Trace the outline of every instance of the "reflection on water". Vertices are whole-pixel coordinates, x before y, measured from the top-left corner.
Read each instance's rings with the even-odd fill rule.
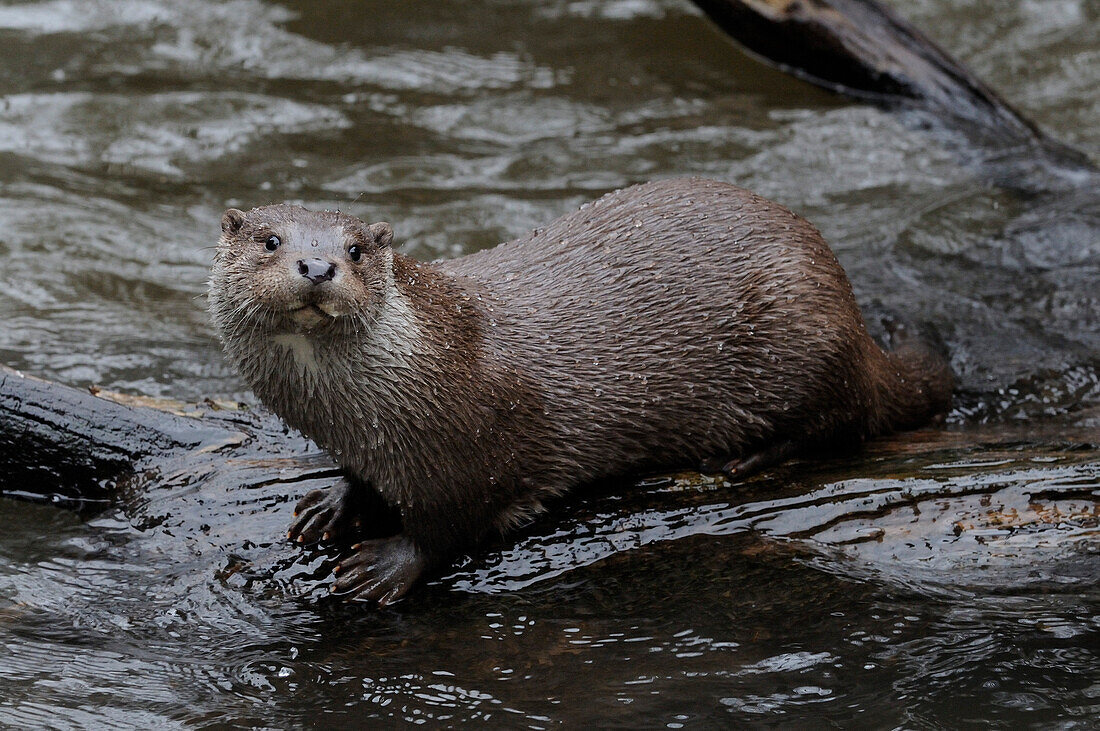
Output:
[[[789,205],[815,222],[832,242],[872,320],[888,312],[931,323],[948,344],[964,390],[952,419],[966,444],[792,466],[741,487],[692,478],[577,501],[390,611],[363,611],[323,600],[327,555],[298,554],[279,543],[292,498],[309,488],[151,487],[91,517],[0,499],[8,530],[0,540],[0,706],[15,725],[283,725],[387,717],[412,721],[482,719],[533,727],[596,719],[623,725],[723,724],[756,720],[893,726],[954,725],[981,718],[1052,726],[1096,717],[1097,495],[1100,385],[1100,195],[1093,187],[1023,198],[985,184],[950,139],[930,138],[915,121],[846,102],[747,60],[684,3],[667,1],[374,3],[333,0],[271,4],[254,0],[49,0],[0,6],[0,360],[62,382],[194,399],[209,395],[251,399],[224,363],[202,310],[206,272],[221,210],[288,199],[394,222],[401,248],[422,258],[452,256],[496,244],[615,187],[658,177],[698,173],[736,182]],[[902,9],[1057,137],[1099,158],[1100,12],[1089,0],[972,3],[921,0]],[[976,422],[1025,423],[1024,429],[973,438]]]

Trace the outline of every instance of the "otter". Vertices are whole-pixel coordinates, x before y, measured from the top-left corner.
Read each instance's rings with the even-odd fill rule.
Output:
[[[364,500],[372,494],[399,515],[400,531],[357,543],[335,568],[334,593],[383,605],[401,598],[422,575],[542,512],[545,501],[584,484],[658,470],[720,463],[731,476],[746,475],[807,447],[846,443],[922,424],[948,408],[953,380],[939,353],[914,338],[886,353],[869,337],[848,278],[817,229],[787,209],[732,184],[702,179],[674,179],[615,191],[517,240],[452,260],[423,263],[393,251],[391,225],[284,204],[225,212],[209,285],[210,312],[229,359],[260,399],[285,421],[331,453],[346,474],[332,489],[310,492],[299,503],[288,536],[303,544],[338,538],[352,531]]]

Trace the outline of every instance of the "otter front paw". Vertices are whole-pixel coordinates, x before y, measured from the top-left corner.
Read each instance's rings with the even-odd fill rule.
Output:
[[[354,552],[333,569],[339,576],[331,589],[334,594],[347,596],[350,600],[363,601],[377,601],[380,606],[384,606],[401,598],[418,579],[427,565],[425,557],[408,538],[400,535],[391,538],[366,541],[353,547]]]
[[[352,486],[347,479],[341,479],[329,489],[311,491],[298,502],[294,513],[295,519],[287,533],[288,539],[295,540],[299,543],[314,543],[320,540],[328,541],[343,535],[358,525],[359,520],[352,492]]]

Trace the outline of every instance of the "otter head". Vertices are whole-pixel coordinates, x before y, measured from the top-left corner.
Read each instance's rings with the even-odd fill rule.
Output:
[[[210,282],[210,305],[214,320],[225,340],[234,336],[234,330],[292,332],[320,336],[328,329],[347,322],[357,331],[375,319],[383,301],[387,285],[392,282],[392,229],[388,223],[367,224],[356,218],[333,211],[315,212],[296,206],[281,204],[244,211],[229,208],[224,214]]]

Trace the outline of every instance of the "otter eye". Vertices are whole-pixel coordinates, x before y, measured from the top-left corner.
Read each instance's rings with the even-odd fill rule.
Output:
[[[354,262],[360,261],[362,254],[361,248],[357,245],[353,245],[348,248],[348,255],[350,259]]]
[[[272,235],[265,240],[265,246],[266,250],[273,252],[280,246],[281,242],[278,236]]]

